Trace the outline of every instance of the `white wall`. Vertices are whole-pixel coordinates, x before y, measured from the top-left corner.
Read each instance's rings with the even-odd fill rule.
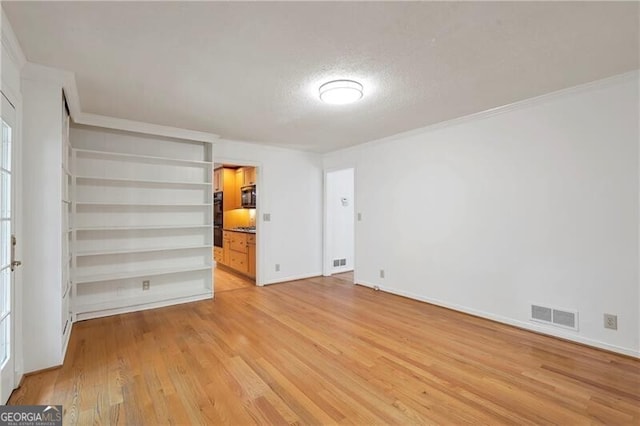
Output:
[[[632,73],[513,105],[491,113],[482,114],[326,155],[324,161],[325,170],[356,164],[356,211],[362,213],[362,221],[356,223],[356,281],[361,283],[531,329],[636,356],[640,356],[639,276],[638,247],[639,231],[639,116],[638,73]],[[579,310],[579,332],[539,325],[529,321],[530,303]],[[618,315],[618,331],[603,329],[604,312]],[[379,269],[386,271],[386,279],[379,278]]]
[[[325,182],[326,196],[325,200],[326,220],[325,241],[327,251],[325,271],[329,271],[330,274],[353,270],[354,244],[354,170],[351,168],[327,172]],[[333,267],[333,259],[346,259],[346,265]],[[346,205],[341,201],[346,198]]]
[[[312,276],[322,275],[322,170],[321,155],[228,140],[221,140],[214,144],[214,158],[216,162],[244,165],[254,165],[258,167],[258,207],[256,224],[258,232],[258,255],[257,262],[258,284],[268,284]],[[263,220],[263,213],[271,214],[271,221],[267,222]],[[275,272],[275,264],[280,264],[280,272]]]
[[[62,337],[61,328],[61,241],[62,235],[61,212],[61,200],[62,86],[49,81],[22,78],[23,111],[23,189],[22,193],[23,205],[23,313],[24,367],[26,372],[47,368],[61,364]]]

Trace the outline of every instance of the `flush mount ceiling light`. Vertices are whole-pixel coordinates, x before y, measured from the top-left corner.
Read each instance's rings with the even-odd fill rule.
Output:
[[[319,91],[320,99],[326,103],[331,104],[338,105],[351,103],[360,100],[363,96],[363,86],[358,82],[351,80],[335,80],[326,83],[320,86]]]

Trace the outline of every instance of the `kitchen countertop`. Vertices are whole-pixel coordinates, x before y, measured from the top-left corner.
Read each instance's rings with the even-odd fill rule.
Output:
[[[256,234],[256,230],[237,229],[231,228],[225,228],[222,230],[232,232],[236,232],[252,234]]]

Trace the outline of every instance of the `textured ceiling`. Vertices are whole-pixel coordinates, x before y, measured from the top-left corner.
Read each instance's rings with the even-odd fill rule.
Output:
[[[402,132],[541,94],[639,68],[639,3],[553,2],[393,2],[315,3],[215,2],[1,2],[29,61],[75,72],[83,112],[215,133],[227,138],[325,152]],[[331,106],[319,102],[317,88],[323,82],[337,78],[356,79],[365,85],[365,96],[360,102],[345,106]]]

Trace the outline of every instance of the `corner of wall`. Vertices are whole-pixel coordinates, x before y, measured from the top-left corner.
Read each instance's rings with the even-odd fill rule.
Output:
[[[19,43],[12,26],[3,8],[0,7],[1,11],[2,45],[8,52],[10,56],[19,67],[22,68],[26,62],[26,58]]]

